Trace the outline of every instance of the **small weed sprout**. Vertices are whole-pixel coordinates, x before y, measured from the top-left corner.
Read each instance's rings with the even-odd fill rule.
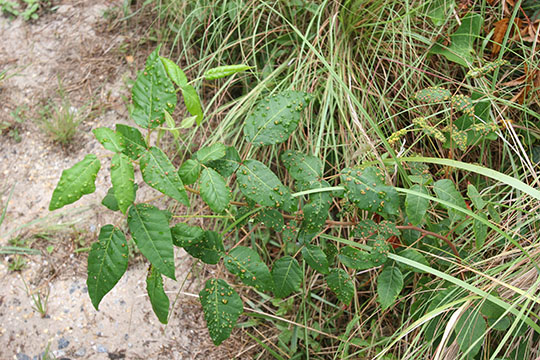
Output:
[[[40,290],[35,291],[31,291],[28,286],[24,278],[25,277],[20,276],[23,282],[26,290],[27,295],[31,298],[33,304],[32,308],[39,313],[43,319],[47,314],[48,308],[48,301],[50,293],[50,288],[47,286],[43,294],[42,294]]]

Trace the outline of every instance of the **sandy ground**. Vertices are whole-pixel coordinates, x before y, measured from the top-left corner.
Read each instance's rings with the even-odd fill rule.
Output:
[[[25,108],[25,121],[20,127],[21,143],[6,135],[0,136],[0,204],[6,205],[10,189],[15,186],[6,217],[0,228],[0,246],[12,245],[14,238],[33,240],[21,245],[41,250],[41,255],[23,256],[26,265],[22,271],[11,271],[7,268],[15,259],[14,254],[0,254],[0,359],[39,359],[47,348],[57,359],[216,359],[235,358],[241,347],[230,340],[218,348],[214,347],[209,339],[198,300],[189,294],[197,294],[201,284],[197,278],[191,278],[192,263],[182,250],[176,255],[178,283],[166,280],[165,286],[172,303],[177,299],[169,325],[164,328],[153,314],[145,290],[146,264],[139,262],[131,266],[114,290],[103,299],[98,313],[92,306],[85,285],[86,257],[84,252],[74,252],[77,248],[87,246],[96,239],[100,226],[110,223],[122,226],[123,218],[99,205],[110,184],[107,153],[93,137],[91,129],[101,126],[113,127],[116,122],[129,123],[124,99],[130,97],[126,79],[135,78],[136,68],[125,50],[134,38],[110,30],[103,14],[113,6],[121,6],[123,1],[65,1],[54,3],[58,6],[32,23],[0,17],[0,71],[7,69],[13,76],[0,83],[0,120],[9,118],[12,111]],[[72,145],[64,148],[50,141],[34,120],[44,99],[53,96],[58,86],[58,76],[62,79],[75,111],[85,114],[90,103],[99,111],[83,122]],[[47,209],[53,189],[62,171],[82,159],[89,152],[102,158],[102,169],[96,183],[98,192],[51,214]],[[36,310],[32,295],[49,293],[45,317]],[[157,195],[151,191],[137,193],[138,201]],[[182,292],[178,292],[181,282],[188,277]]]

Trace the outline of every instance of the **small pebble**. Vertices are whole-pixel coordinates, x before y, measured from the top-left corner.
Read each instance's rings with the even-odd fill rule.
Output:
[[[70,342],[66,339],[62,337],[58,339],[58,349],[63,349],[69,346]]]
[[[82,357],[85,356],[86,352],[86,350],[84,347],[79,349],[73,354],[78,357]]]
[[[107,353],[108,351],[103,345],[99,344],[97,346],[97,351],[100,353]]]
[[[23,353],[19,353],[16,355],[16,359],[19,360],[31,360],[33,359],[29,356]]]

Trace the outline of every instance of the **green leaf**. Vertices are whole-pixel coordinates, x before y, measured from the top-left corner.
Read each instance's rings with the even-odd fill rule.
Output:
[[[104,127],[100,127],[92,130],[93,133],[98,141],[102,144],[105,149],[118,153],[123,152],[125,148],[123,136],[117,133],[113,130],[109,128]]]
[[[116,228],[112,225],[106,225],[101,228],[98,240],[92,246],[88,256],[88,273],[87,282],[88,292],[94,307],[98,310],[99,303],[106,294],[113,288],[123,275],[127,269],[128,263],[128,248],[126,243],[126,239],[122,231]]]
[[[221,258],[223,254],[224,249],[222,236],[218,233],[213,231],[205,231],[204,236],[198,241],[194,245],[183,247],[187,252],[194,257],[201,259],[204,263],[214,265],[218,263]]]
[[[257,213],[257,215],[254,220],[263,223],[266,227],[274,229],[276,231],[282,231],[284,224],[284,219],[282,214],[278,211],[274,209],[263,209]]]
[[[405,201],[405,208],[407,215],[409,221],[414,225],[418,225],[424,222],[425,215],[429,207],[429,200],[419,196],[412,194],[407,194]],[[416,184],[411,186],[410,190],[428,195],[430,195],[428,191],[425,187],[421,185]]]
[[[485,208],[486,203],[482,198],[482,197],[474,185],[470,184],[468,184],[467,189],[467,195],[471,200],[474,206],[477,210],[481,210]]]
[[[371,259],[371,255],[366,252],[350,246],[344,246],[340,251],[338,257],[339,261],[349,268],[359,270],[363,270],[372,268],[377,266]]]
[[[274,282],[274,295],[278,298],[285,298],[295,291],[299,291],[302,280],[302,270],[296,260],[290,256],[285,256],[275,261],[272,270],[272,275]]]
[[[444,25],[448,19],[450,11],[456,6],[454,0],[435,0],[430,2],[427,2],[428,6],[428,10],[427,14],[430,19],[435,26],[439,27]]]
[[[186,247],[191,246],[201,241],[205,234],[204,230],[202,228],[195,226],[191,226],[185,223],[179,223],[171,228],[172,239],[175,246],[182,247]]]
[[[380,170],[374,167],[368,167],[363,170],[357,170],[346,168],[342,170],[341,179],[344,185],[348,199],[352,202],[360,209],[378,213],[384,215],[397,215],[399,212],[399,198],[395,189],[391,186],[386,185],[384,177]]]
[[[190,85],[181,86],[181,90],[186,108],[192,116],[196,116],[196,124],[199,125],[203,122],[203,112],[201,104],[200,99],[194,87]]]
[[[228,65],[216,67],[205,71],[204,76],[207,80],[212,80],[221,78],[229,76],[234,74],[240,72],[250,69],[251,67],[247,65],[239,64],[234,65]]]
[[[318,234],[324,226],[329,214],[329,210],[332,203],[332,198],[330,192],[321,192],[317,193],[309,194],[309,202],[302,207],[303,215],[302,228],[304,232],[312,234]],[[321,189],[330,187],[330,184],[323,180],[319,181],[315,180],[308,183],[302,183],[299,187],[301,191],[313,189]]]
[[[116,124],[116,132],[120,134],[124,140],[124,148],[123,153],[129,157],[133,160],[137,160],[141,155],[145,153],[147,146],[140,131],[138,129],[125,125],[120,124]]]
[[[131,207],[128,213],[128,225],[133,238],[142,254],[155,266],[160,273],[172,279],[175,279],[175,269],[173,248],[171,232],[169,228],[168,220],[163,212],[156,207],[146,204],[138,204]]]
[[[207,163],[207,166],[212,168],[222,175],[224,177],[228,177],[232,175],[236,171],[240,164],[241,160],[237,150],[232,146],[228,146],[224,157],[218,160],[211,161]]]
[[[432,104],[440,103],[446,101],[450,98],[451,94],[449,90],[439,87],[429,87],[419,91],[415,93],[415,97],[417,100]],[[426,121],[422,116],[421,120]]]
[[[244,134],[247,141],[257,145],[271,145],[281,143],[287,140],[292,133],[297,127],[300,120],[300,114],[307,104],[308,97],[306,93],[294,91],[286,91],[279,94],[275,94],[259,102],[250,115],[246,118],[244,126]]]
[[[430,266],[429,263],[425,257],[421,253],[416,250],[409,248],[410,249],[405,249],[399,252],[399,256],[406,258],[426,266]],[[399,264],[404,270],[419,273],[425,273],[425,271],[420,270],[404,264]]]
[[[449,179],[443,179],[435,182],[433,189],[439,199],[448,202],[464,209],[468,208],[461,194],[457,191],[455,186],[453,182]],[[461,212],[454,209],[447,207],[450,220],[453,224],[457,220],[463,219],[465,215]]]
[[[371,259],[376,266],[379,266],[385,264],[388,258],[389,250],[390,252],[390,247],[384,237],[378,236],[373,243],[371,248],[370,255]]]
[[[465,352],[472,348],[468,353],[470,356],[474,356],[480,351],[483,344],[482,340],[477,342],[477,340],[482,339],[486,331],[486,324],[478,308],[469,308],[462,314],[457,322],[454,330],[456,334],[456,339],[461,351]]]
[[[201,173],[200,184],[200,195],[205,202],[214,212],[219,213],[223,212],[228,206],[231,199],[231,192],[222,176],[214,170],[210,168],[204,168]]]
[[[145,69],[139,73],[132,90],[132,100],[134,106],[132,116],[137,125],[142,127],[151,129],[160,126],[165,120],[164,115],[164,111],[171,113],[174,111],[177,101],[176,93],[173,84],[167,75],[165,68],[158,54],[159,46],[154,52],[150,54],[147,60]]]
[[[117,153],[113,156],[111,166],[111,180],[114,191],[114,195],[117,200],[119,209],[125,214],[130,205],[132,204],[135,199],[134,169],[130,160],[126,155]]]
[[[140,165],[143,178],[146,183],[162,193],[171,197],[189,207],[189,201],[183,183],[169,159],[159,148],[152,147],[146,151],[140,160]]]
[[[209,333],[215,345],[219,345],[230,336],[232,329],[235,325],[240,315],[243,311],[243,306],[241,298],[234,290],[234,289],[223,280],[219,279],[210,279],[206,281],[205,288],[199,294],[200,301],[202,306]]]
[[[198,179],[200,174],[201,166],[199,162],[193,159],[189,159],[184,162],[180,167],[178,171],[178,174],[185,185],[189,185],[195,183]]]
[[[255,287],[258,291],[271,291],[273,288],[273,280],[268,268],[261,259],[257,252],[248,247],[238,246],[232,250],[225,256],[224,261],[226,268],[233,274],[239,277],[244,284]]]
[[[379,275],[377,279],[377,290],[378,296],[377,300],[381,305],[382,309],[384,310],[393,305],[397,297],[401,291],[403,287],[403,276],[401,272],[395,263],[385,266]]]
[[[439,43],[434,44],[429,53],[434,54],[440,54],[444,56],[449,60],[461,65],[467,67],[474,63],[474,54],[475,54],[473,46],[474,42],[479,36],[482,27],[483,19],[480,14],[470,13],[461,18],[461,24],[457,30],[450,36],[451,45],[447,47]]]
[[[216,143],[209,146],[201,148],[194,154],[193,158],[199,161],[200,163],[205,164],[211,161],[217,160],[223,158],[226,154],[227,148],[224,144],[220,143]]]
[[[169,306],[170,304],[169,299],[165,292],[163,286],[163,282],[162,275],[153,265],[149,270],[148,275],[146,280],[147,292],[154,312],[158,318],[161,323],[167,324],[168,320]]]
[[[100,162],[96,156],[92,154],[87,154],[83,160],[77,163],[70,168],[63,171],[57,186],[54,191],[50,202],[49,209],[51,211],[58,209],[64,206],[75,202],[80,199],[83,195],[90,194],[95,191],[95,180],[98,172],[101,166]]]
[[[237,169],[237,182],[242,193],[248,198],[263,206],[282,208],[289,212],[296,206],[288,188],[283,185],[275,174],[267,167],[262,163],[256,160],[247,160]]]
[[[323,166],[321,160],[314,156],[302,154],[303,153],[297,151],[287,150],[281,154],[281,159],[284,165],[287,169],[289,173],[295,180],[308,182],[312,180],[317,180],[321,178],[323,174]]]
[[[485,243],[486,237],[487,239],[488,228],[485,224],[475,219],[473,221],[473,230],[475,238],[475,245],[477,250],[479,250],[483,248]],[[482,217],[486,220],[487,220],[487,216],[483,213],[479,213],[478,215]]]
[[[108,191],[106,195],[103,199],[102,201],[102,205],[113,211],[119,211],[118,203],[116,198],[114,195],[114,189],[112,186]]]
[[[178,140],[180,135],[179,131],[176,128],[176,124],[174,120],[170,114],[166,111],[164,113],[165,121],[167,125],[168,128],[166,130],[170,132],[173,136],[175,140]]]
[[[177,86],[181,88],[188,84],[188,80],[185,74],[178,65],[169,59],[163,57],[159,57],[159,58],[163,65],[168,76]]]
[[[329,274],[328,262],[327,258],[325,254],[321,248],[315,245],[310,244],[306,244],[302,249],[302,255],[307,264],[315,270],[323,274]]]
[[[340,301],[347,305],[350,304],[354,295],[354,286],[353,281],[349,275],[342,269],[335,268],[331,269],[329,275],[327,275],[326,279],[328,286],[332,292],[334,292]]]

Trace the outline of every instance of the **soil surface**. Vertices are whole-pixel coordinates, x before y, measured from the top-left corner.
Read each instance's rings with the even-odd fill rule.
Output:
[[[178,282],[165,280],[165,287],[171,301],[171,316],[168,326],[161,325],[153,313],[145,289],[147,265],[140,261],[134,261],[116,287],[101,302],[99,312],[94,309],[87,294],[86,281],[86,250],[96,238],[100,227],[108,223],[125,227],[123,217],[99,205],[110,185],[108,153],[94,138],[90,130],[101,126],[112,127],[119,122],[130,124],[125,102],[130,96],[128,81],[135,78],[137,67],[129,50],[138,35],[112,30],[106,15],[114,7],[121,7],[124,1],[58,1],[32,23],[0,16],[0,73],[7,69],[7,78],[0,82],[0,121],[12,121],[18,112],[20,121],[15,124],[20,138],[4,134],[0,136],[0,206],[7,206],[7,214],[0,226],[0,247],[13,246],[32,249],[36,254],[15,255],[13,251],[1,251],[0,259],[0,359],[40,359],[45,351],[59,359],[210,359],[243,358],[238,352],[244,347],[230,340],[216,349],[209,338],[197,296],[202,281],[193,275],[194,266],[183,251],[178,251],[176,257]],[[79,161],[88,153],[96,154],[101,159],[102,169],[96,182],[97,193],[83,197],[79,202],[53,212],[48,212],[48,203],[62,171]],[[58,101],[59,78],[71,105],[70,111],[84,119],[70,145],[62,146],[52,141],[39,124],[40,111],[49,99]],[[151,190],[137,192],[137,201],[155,198],[157,193]],[[46,305],[46,311],[38,311],[38,294]]]

